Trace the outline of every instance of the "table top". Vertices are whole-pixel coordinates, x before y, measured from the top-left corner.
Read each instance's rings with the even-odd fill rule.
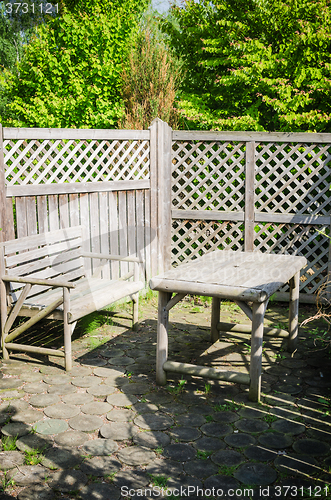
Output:
[[[270,254],[259,252],[246,252],[226,250],[218,250],[206,254],[169,270],[155,277],[150,280],[150,288],[154,290],[215,296],[222,298],[249,300],[261,302],[269,297],[294,276],[307,262],[305,257],[277,254]]]

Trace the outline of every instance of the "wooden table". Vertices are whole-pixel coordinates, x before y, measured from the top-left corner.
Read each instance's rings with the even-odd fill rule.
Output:
[[[305,257],[254,252],[214,251],[170,270],[150,280],[150,289],[159,291],[157,338],[156,380],[159,385],[167,384],[167,371],[189,374],[214,379],[249,384],[249,400],[260,401],[262,352],[263,335],[267,335],[288,338],[288,349],[291,353],[296,349],[298,329],[298,316],[300,269],[307,264]],[[213,296],[211,320],[211,341],[216,342],[219,337],[219,331],[251,332],[251,358],[249,375],[245,373],[221,370],[184,363],[179,363],[168,360],[168,318],[170,309],[187,294]],[[269,297],[287,282],[290,286],[289,313],[289,325],[288,332],[280,329],[262,328]],[[251,325],[239,325],[228,323],[220,323],[220,299],[234,300],[251,320]]]

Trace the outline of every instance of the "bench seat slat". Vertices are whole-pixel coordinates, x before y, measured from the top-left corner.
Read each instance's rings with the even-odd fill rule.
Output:
[[[71,241],[77,238],[81,238],[82,234],[82,227],[80,226],[70,228],[57,230],[50,232],[20,238],[13,240],[8,241],[1,244],[4,248],[6,254],[11,254],[22,251],[26,251],[29,249],[34,249],[39,246],[46,245],[51,245],[60,241]],[[69,242],[68,244],[69,248],[70,246]]]

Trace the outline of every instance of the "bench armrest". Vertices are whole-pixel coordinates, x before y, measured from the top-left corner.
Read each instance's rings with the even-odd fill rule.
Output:
[[[143,263],[143,260],[142,260],[137,257],[113,255],[89,252],[82,252],[81,256],[86,257],[95,258],[99,259],[103,259],[114,260],[132,262]]]
[[[32,285],[38,285],[55,287],[70,288],[75,288],[76,285],[74,283],[65,281],[59,281],[51,279],[41,279],[25,277],[20,277],[14,276],[6,275],[1,277],[2,280],[7,282],[28,283]]]

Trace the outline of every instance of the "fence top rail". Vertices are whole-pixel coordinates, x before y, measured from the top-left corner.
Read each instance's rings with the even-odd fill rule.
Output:
[[[234,141],[245,142],[249,141],[264,142],[288,142],[311,143],[331,143],[331,133],[284,132],[262,132],[228,131],[224,132],[210,131],[190,131],[174,130],[172,133],[172,140],[194,140],[203,142],[204,141]]]
[[[4,127],[3,130],[3,140],[14,139],[26,140],[30,139],[37,140],[47,139],[52,140],[68,140],[72,139],[81,140],[150,140],[150,130],[125,130],[103,129],[75,129],[53,128],[14,128]]]

